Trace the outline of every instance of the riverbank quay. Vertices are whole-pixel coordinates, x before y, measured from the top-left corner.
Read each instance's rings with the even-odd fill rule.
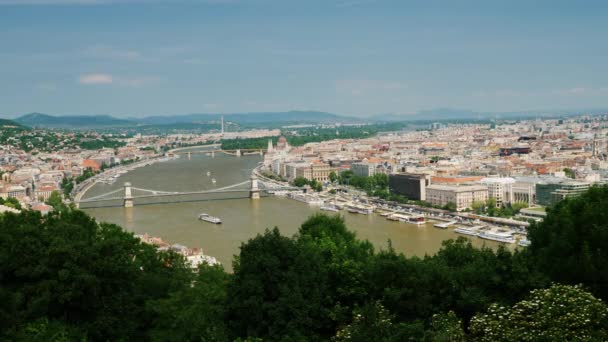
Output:
[[[93,187],[97,183],[103,182],[104,183],[110,183],[117,180],[121,175],[138,168],[151,165],[158,162],[165,162],[176,158],[174,157],[168,157],[164,155],[138,161],[125,165],[116,166],[105,170],[104,171],[89,178],[74,187],[71,196],[74,200],[74,202],[79,202],[89,189]]]

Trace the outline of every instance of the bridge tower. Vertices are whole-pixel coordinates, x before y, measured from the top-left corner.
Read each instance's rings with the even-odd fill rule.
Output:
[[[237,149],[236,154],[237,157],[241,157],[241,150],[239,149]]]
[[[250,198],[253,199],[259,199],[260,197],[260,195],[258,185],[258,180],[257,176],[253,175],[251,177],[251,181]]]
[[[124,183],[125,194],[124,199],[124,206],[125,208],[129,208],[134,206],[133,198],[131,188],[131,183],[129,182],[125,182],[127,183]]]

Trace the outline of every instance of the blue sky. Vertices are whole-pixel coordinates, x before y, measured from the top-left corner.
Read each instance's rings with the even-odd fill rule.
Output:
[[[304,110],[319,110],[352,115],[372,115],[386,113],[409,114],[419,110],[446,107],[490,112],[608,107],[608,1],[516,0],[504,1],[323,0],[0,0],[0,116],[11,117],[35,111],[53,114],[110,114],[118,116],[137,116],[167,114]]]

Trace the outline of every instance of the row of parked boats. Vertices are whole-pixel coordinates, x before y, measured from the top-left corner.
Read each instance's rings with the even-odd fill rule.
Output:
[[[434,228],[447,229],[452,226],[460,224],[454,228],[454,232],[460,234],[479,237],[480,238],[505,243],[516,243],[521,246],[530,246],[530,241],[525,238],[517,239],[512,230],[484,225],[478,220],[474,221],[471,225],[462,224],[458,219],[446,222],[438,222],[434,224]],[[355,201],[341,202],[335,201],[327,202],[313,194],[291,193],[287,197],[312,205],[320,205],[320,210],[332,212],[338,212],[344,209],[350,213],[368,215],[372,214],[376,208],[371,205]],[[379,215],[384,217],[389,220],[418,225],[423,225],[427,223],[427,218],[423,214],[417,213],[410,209],[409,210],[402,208],[384,208],[378,208]]]
[[[512,231],[507,230],[498,228],[492,228],[481,225],[477,226],[459,226],[454,229],[455,233],[471,236],[475,236],[483,239],[501,242],[504,243],[517,243],[521,246],[530,246],[530,241],[525,237],[519,240],[516,239]]]

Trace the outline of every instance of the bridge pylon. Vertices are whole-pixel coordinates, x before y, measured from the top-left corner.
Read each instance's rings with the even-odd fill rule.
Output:
[[[129,208],[134,206],[133,196],[132,194],[131,187],[131,183],[129,182],[125,182],[124,185],[125,194],[123,204],[125,208]]]
[[[258,180],[257,176],[253,175],[251,177],[251,181],[250,198],[253,199],[259,199],[260,197],[260,191],[258,187]]]

